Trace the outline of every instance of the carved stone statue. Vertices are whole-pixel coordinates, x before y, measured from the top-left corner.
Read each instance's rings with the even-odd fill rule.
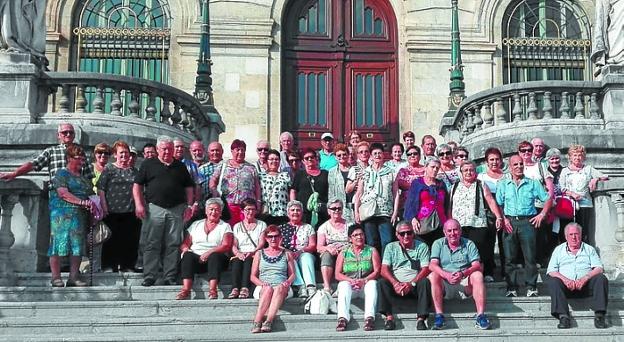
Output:
[[[594,75],[596,76],[600,74],[602,67],[609,65],[624,65],[624,0],[596,0],[596,15],[593,36],[591,59],[595,66]]]
[[[46,32],[45,15],[46,5],[46,0],[0,0],[0,49],[10,53],[14,52],[29,53],[40,60],[45,61]]]

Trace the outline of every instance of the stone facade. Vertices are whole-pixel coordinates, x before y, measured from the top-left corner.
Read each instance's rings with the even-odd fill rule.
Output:
[[[228,129],[220,138],[224,143],[236,138],[243,138],[253,145],[257,139],[269,139],[276,145],[281,126],[281,72],[282,64],[281,45],[283,14],[290,0],[259,0],[229,1],[210,1],[212,55],[215,103]],[[399,75],[399,122],[401,131],[412,130],[419,136],[429,133],[436,133],[440,118],[447,109],[450,59],[450,30],[451,22],[450,1],[444,0],[417,1],[413,0],[389,0],[396,15],[399,41],[398,47]],[[502,63],[501,56],[503,15],[511,0],[467,0],[459,3],[459,16],[466,88],[467,95],[502,84]],[[199,1],[169,0],[168,5],[173,18],[172,25],[170,55],[170,85],[193,92],[200,32]],[[48,0],[48,35],[47,54],[53,70],[60,71],[72,70],[75,63],[71,56],[71,21],[80,6],[80,0]],[[593,18],[594,1],[577,1],[589,18]]]

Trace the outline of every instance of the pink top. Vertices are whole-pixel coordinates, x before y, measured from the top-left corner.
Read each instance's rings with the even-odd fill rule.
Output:
[[[398,187],[401,192],[399,200],[399,208],[403,208],[407,197],[408,191],[410,188],[412,182],[416,179],[424,176],[424,168],[413,169],[409,167],[404,167],[399,170],[397,174],[396,179],[398,183]]]
[[[443,224],[447,219],[444,207],[445,193],[442,189],[436,192],[438,198],[434,198],[428,191],[421,191],[419,195],[420,205],[420,209],[417,216],[418,219],[422,219],[429,216],[433,210],[436,210],[440,219],[440,222]]]

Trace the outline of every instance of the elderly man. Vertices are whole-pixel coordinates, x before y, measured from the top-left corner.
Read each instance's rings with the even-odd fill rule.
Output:
[[[539,295],[536,285],[537,281],[536,248],[536,229],[540,227],[552,205],[552,199],[541,184],[536,180],[524,176],[524,161],[519,155],[513,155],[509,161],[511,173],[511,177],[500,180],[497,186],[496,198],[498,205],[503,207],[503,211],[505,215],[503,237],[505,260],[505,267],[507,286],[506,297],[514,297],[518,295],[519,271],[514,261],[519,247],[524,257],[525,271],[525,281],[528,287],[526,295],[530,297]],[[539,215],[534,204],[536,199],[543,201],[544,205]]]
[[[417,316],[417,330],[427,330],[426,321],[429,311],[431,294],[429,282],[427,276],[430,272],[428,267],[429,263],[429,251],[427,245],[423,242],[414,238],[414,231],[408,221],[402,221],[397,224],[396,233],[397,241],[389,243],[385,249],[382,261],[381,272],[382,277],[378,280],[379,294],[379,312],[386,316],[384,330],[394,330],[396,326],[394,320],[392,300],[397,297],[415,297],[417,301],[416,308]]]
[[[146,159],[141,166],[135,179],[133,189],[136,216],[144,222],[145,235],[143,260],[144,276],[143,286],[151,286],[155,284],[158,272],[162,263],[164,285],[175,285],[180,254],[178,249],[182,241],[183,227],[183,221],[191,216],[194,199],[194,183],[185,166],[173,157],[174,149],[172,140],[166,136],[160,136],[157,141],[158,158]]]
[[[211,178],[214,173],[215,168],[222,162],[223,148],[220,143],[215,141],[216,142],[211,142],[208,146],[208,161],[199,167],[198,172],[201,176],[201,179],[199,185],[201,189],[201,197],[202,201],[203,201],[210,197],[212,193],[209,188],[209,182]]]
[[[334,145],[334,138],[332,133],[327,132],[322,134],[321,139],[321,144],[322,148],[319,150],[320,160],[320,169],[328,171],[332,168],[336,166],[338,163],[333,151]]]
[[[555,248],[551,257],[547,272],[550,277],[547,282],[551,298],[551,314],[559,320],[558,328],[563,329],[570,328],[570,315],[567,301],[569,297],[591,297],[591,307],[595,313],[594,324],[597,329],[607,328],[605,317],[608,299],[608,281],[603,272],[603,265],[594,247],[582,242],[582,227],[577,223],[569,223],[564,229],[566,242]]]
[[[544,166],[548,166],[544,163],[543,159],[546,151],[546,146],[542,138],[536,137],[535,137],[530,142],[533,147],[533,160],[536,162],[543,162]]]
[[[271,149],[270,144],[267,140],[259,140],[256,145],[256,150],[258,158],[257,162],[255,164],[256,169],[258,174],[266,172],[268,165],[267,161],[268,155],[268,151]]]
[[[451,299],[458,295],[463,298],[473,295],[477,311],[476,322],[475,326],[480,329],[489,329],[491,325],[485,313],[486,299],[486,292],[479,254],[475,244],[471,240],[461,237],[462,233],[460,223],[454,219],[450,219],[445,222],[443,229],[445,237],[437,240],[433,243],[431,251],[431,260],[429,264],[432,299],[434,304],[435,316],[433,330],[442,329],[445,325],[445,318],[443,312],[443,298]]]
[[[7,180],[12,180],[19,176],[26,174],[33,170],[38,171],[47,166],[50,180],[54,177],[57,171],[67,166],[65,155],[67,147],[74,144],[75,132],[73,125],[66,123],[62,123],[58,126],[57,137],[59,141],[59,145],[48,147],[43,151],[34,159],[19,166],[15,171],[8,173],[0,174],[0,179]],[[90,179],[94,178],[93,170],[90,167],[91,163],[83,163],[81,174]]]
[[[434,137],[430,135],[424,135],[421,141],[421,147],[422,151],[421,162],[424,165],[425,162],[428,157],[434,157],[437,146],[437,145],[436,141]]]
[[[289,132],[286,131],[281,133],[279,137],[280,153],[280,172],[291,172],[291,167],[288,161],[288,154],[287,156],[288,151],[294,148],[294,139],[293,135]]]
[[[186,147],[184,142],[181,138],[175,137],[173,140],[174,151],[173,152],[173,158],[179,161],[183,160]]]

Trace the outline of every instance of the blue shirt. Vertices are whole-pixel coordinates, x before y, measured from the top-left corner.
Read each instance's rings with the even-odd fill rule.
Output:
[[[497,185],[496,198],[498,205],[503,207],[504,214],[508,216],[532,216],[537,214],[535,207],[535,200],[538,199],[545,202],[549,199],[549,196],[540,183],[540,182],[523,176],[518,185],[510,178],[505,178],[499,181]]]
[[[446,238],[441,238],[434,241],[431,250],[431,259],[439,259],[440,267],[444,270],[452,273],[464,270],[470,267],[473,262],[481,260],[475,244],[470,240],[462,237],[460,240],[460,245],[456,250],[452,251],[449,246]]]
[[[334,154],[330,152],[331,153],[325,153],[322,149],[319,151],[320,159],[320,169],[328,171],[332,168],[339,164]]]
[[[547,273],[558,272],[567,278],[573,280],[577,280],[588,274],[592,269],[597,267],[604,268],[602,263],[594,247],[582,242],[580,248],[575,255],[570,252],[568,248],[567,243],[563,243],[556,247],[553,252],[547,269]]]

